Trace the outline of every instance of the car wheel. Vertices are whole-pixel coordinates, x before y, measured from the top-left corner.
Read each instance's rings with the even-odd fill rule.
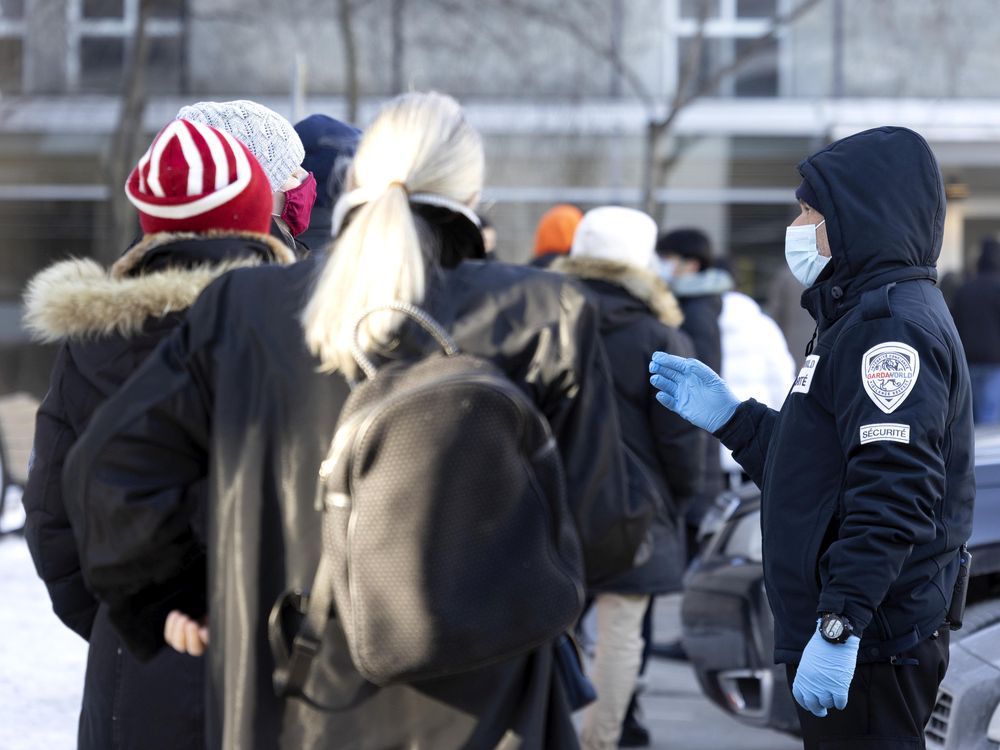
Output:
[[[964,613],[962,629],[952,633],[952,640],[958,640],[1000,622],[1000,599],[990,599],[970,605]]]

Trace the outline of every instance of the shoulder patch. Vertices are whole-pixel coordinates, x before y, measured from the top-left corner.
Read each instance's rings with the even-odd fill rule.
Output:
[[[903,403],[916,383],[919,373],[919,354],[914,348],[900,342],[891,341],[872,347],[862,357],[861,369],[862,383],[867,394],[881,411],[887,414],[891,413]]]
[[[810,389],[812,379],[820,358],[818,355],[810,355],[805,358],[804,364],[794,382],[791,393],[808,393]]]
[[[862,445],[874,442],[883,441],[895,442],[908,444],[910,441],[910,425],[895,423],[879,423],[877,424],[862,425],[860,428],[859,439]]]

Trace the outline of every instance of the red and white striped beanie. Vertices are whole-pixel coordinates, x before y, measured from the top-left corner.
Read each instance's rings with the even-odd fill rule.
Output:
[[[203,232],[215,229],[249,231],[265,234],[270,230],[272,195],[268,179],[258,162],[245,146],[229,134],[206,125],[185,120],[175,120],[162,129],[132,172],[125,186],[126,197],[139,211],[140,223],[145,233],[186,231]]]

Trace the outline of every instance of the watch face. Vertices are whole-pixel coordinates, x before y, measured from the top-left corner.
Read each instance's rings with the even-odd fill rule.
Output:
[[[828,618],[823,625],[823,633],[829,640],[838,640],[843,634],[845,629],[842,620],[835,618]]]

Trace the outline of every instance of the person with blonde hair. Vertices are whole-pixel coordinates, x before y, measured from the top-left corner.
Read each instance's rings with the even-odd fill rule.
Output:
[[[189,489],[208,483],[209,745],[229,748],[576,747],[566,688],[560,679],[551,642],[485,667],[424,682],[378,686],[365,682],[351,660],[339,619],[329,621],[300,698],[278,700],[271,685],[275,662],[268,644],[268,615],[285,591],[309,589],[320,558],[319,466],[326,457],[351,380],[361,377],[351,351],[352,331],[365,311],[391,301],[419,305],[443,324],[462,350],[493,362],[535,403],[550,423],[568,475],[567,495],[579,515],[605,522],[619,502],[626,476],[607,364],[599,342],[595,312],[572,283],[558,276],[502,263],[467,262],[482,250],[474,209],[482,188],[484,164],[481,140],[455,101],[443,95],[413,93],[389,101],[364,134],[334,213],[335,244],[329,257],[309,259],[286,269],[236,270],[206,290],[183,325],[94,419],[67,462],[66,487],[73,487],[84,574],[96,596],[169,589],[171,583],[193,579],[184,567],[185,553],[194,543],[183,520],[195,513]],[[432,342],[415,338],[395,314],[369,317],[359,330],[365,355],[383,361],[429,350]],[[183,610],[170,617],[168,639],[177,650],[200,654],[208,632]],[[611,556],[620,562],[603,570],[606,576],[630,566],[636,549],[613,551],[618,538],[612,536],[584,551],[590,579]],[[129,530],[127,543],[113,538],[123,527]]]

